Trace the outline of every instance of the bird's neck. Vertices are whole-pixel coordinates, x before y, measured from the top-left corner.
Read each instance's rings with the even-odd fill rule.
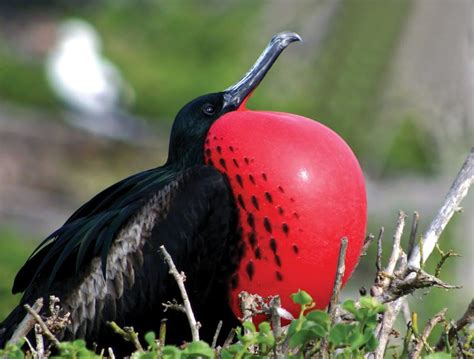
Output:
[[[178,170],[182,170],[196,165],[204,164],[204,157],[203,144],[197,144],[189,149],[189,144],[185,151],[183,146],[176,146],[170,147],[167,164],[173,167]]]

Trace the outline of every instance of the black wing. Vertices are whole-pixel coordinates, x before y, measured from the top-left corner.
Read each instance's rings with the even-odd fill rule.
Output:
[[[62,227],[55,231],[40,244],[17,274],[12,290],[13,293],[23,292],[36,278],[41,273],[48,273],[47,284],[51,285],[59,272],[59,279],[66,278],[85,264],[84,259],[98,256],[102,257],[102,270],[105,275],[106,257],[111,245],[118,231],[143,204],[152,193],[156,193],[169,183],[176,179],[176,173],[165,167],[160,167],[136,174],[121,181],[104,190],[78,209],[65,223]]]
[[[95,217],[107,217],[108,211],[95,211],[104,202],[98,201],[97,205],[79,209],[66,224],[73,223],[86,241],[75,242],[76,235],[69,229],[59,235],[69,234],[68,240],[63,239],[59,247],[57,239],[44,247],[29,260],[33,260],[42,253],[51,258],[50,251],[58,251],[56,260],[41,266],[27,287],[22,303],[34,301],[37,297],[54,294],[60,297],[64,306],[72,314],[72,323],[63,334],[66,339],[81,337],[107,345],[110,338],[110,331],[104,322],[113,320],[123,325],[132,325],[141,332],[156,329],[163,314],[161,303],[180,297],[174,279],[169,276],[168,269],[159,252],[159,247],[164,244],[179,268],[187,274],[187,286],[197,317],[202,321],[204,331],[212,334],[219,319],[226,319],[234,324],[227,300],[228,285],[239,260],[239,240],[236,228],[237,216],[231,192],[224,176],[210,166],[198,166],[185,171],[156,191],[148,192],[147,196],[138,198],[138,204],[121,198],[108,207],[118,210],[117,202],[127,203],[135,210],[129,214],[121,208],[118,215],[129,219],[116,226],[113,221],[106,223],[107,230],[98,231],[84,219],[86,214],[91,213],[95,223],[104,223]],[[186,339],[185,322],[180,325],[184,316],[169,322],[175,325],[167,330],[171,337]],[[96,251],[98,243],[108,248],[105,261],[105,278],[103,273],[104,261],[101,251]],[[86,246],[84,264],[77,268],[82,246]],[[103,193],[103,198],[108,199],[120,186]],[[46,292],[44,283],[52,284]],[[51,273],[56,276],[54,280],[50,280]],[[111,232],[116,234],[110,240]]]

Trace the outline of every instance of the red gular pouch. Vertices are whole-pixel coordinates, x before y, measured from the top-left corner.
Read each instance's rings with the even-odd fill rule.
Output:
[[[343,283],[347,281],[359,260],[364,240],[367,220],[367,204],[364,177],[358,161],[345,141],[331,129],[313,120],[293,114],[267,111],[250,111],[241,106],[238,110],[225,114],[212,125],[207,136],[205,151],[205,160],[227,176],[235,198],[245,247],[243,257],[229,289],[232,309],[236,316],[242,317],[237,295],[242,291],[258,294],[263,297],[279,294],[284,308],[297,318],[300,308],[292,302],[290,295],[302,288],[313,297],[317,308],[322,309],[328,305],[334,284],[341,239],[347,236],[348,242]]]

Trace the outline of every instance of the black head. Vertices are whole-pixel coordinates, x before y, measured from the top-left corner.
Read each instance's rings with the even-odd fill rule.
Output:
[[[227,112],[234,110],[229,107],[224,109],[224,93],[220,92],[201,96],[188,103],[179,111],[173,124],[170,140],[168,163],[181,163],[184,165],[191,166],[196,164],[203,163],[203,148],[205,139],[211,125],[221,116]]]
[[[170,141],[168,163],[182,167],[187,167],[204,163],[204,155],[203,151],[205,139],[210,128],[217,119],[228,112],[236,110],[245,103],[247,98],[259,84],[283,50],[292,42],[301,40],[298,34],[288,32],[284,32],[274,36],[256,62],[239,82],[222,92],[209,94],[198,97],[184,106],[177,115],[172,128]]]

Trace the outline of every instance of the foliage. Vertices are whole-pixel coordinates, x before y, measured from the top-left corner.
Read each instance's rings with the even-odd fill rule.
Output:
[[[76,340],[72,342],[66,342],[60,343],[59,348],[59,353],[58,357],[65,358],[72,358],[70,359],[82,358],[93,359],[101,357],[86,347],[86,343],[82,340]]]
[[[11,295],[11,289],[13,278],[20,267],[25,260],[29,256],[37,244],[29,239],[14,232],[9,229],[0,227],[0,318],[3,319],[12,309],[18,302],[20,295]]]
[[[186,101],[204,93],[221,90],[236,81],[254,60],[271,32],[284,30],[276,23],[263,31],[260,23],[266,20],[267,6],[262,2],[249,1],[207,2],[193,2],[181,0],[171,2],[159,1],[142,3],[106,2],[96,6],[79,8],[75,5],[57,10],[60,17],[81,17],[94,24],[103,38],[104,54],[122,70],[124,76],[136,91],[137,102],[133,111],[154,121],[171,121],[179,109]],[[299,113],[322,121],[342,135],[360,157],[366,161],[377,154],[372,151],[374,138],[372,128],[381,121],[377,117],[391,61],[410,9],[410,2],[406,0],[388,0],[383,2],[371,0],[346,0],[341,2],[321,45],[305,55],[306,62],[295,56],[290,64],[291,54],[281,60],[291,71],[274,71],[263,83],[250,102],[251,107]],[[0,34],[0,96],[4,99],[55,110],[61,107],[49,87],[43,69],[42,58],[29,59],[12,50],[14,45],[2,40]],[[401,163],[398,152],[380,151],[394,163],[394,169],[413,170],[425,173],[426,164],[419,152],[424,143],[417,138],[412,138],[405,150],[411,154]],[[295,21],[288,29],[311,35],[309,25]],[[313,2],[306,4],[308,13],[317,11]],[[388,133],[384,132],[385,142],[392,142],[387,137]]]
[[[4,349],[0,349],[0,358],[17,359],[21,359],[25,358],[25,355],[22,349],[23,344],[24,346],[24,342],[23,340],[14,345],[10,344],[8,344]]]

